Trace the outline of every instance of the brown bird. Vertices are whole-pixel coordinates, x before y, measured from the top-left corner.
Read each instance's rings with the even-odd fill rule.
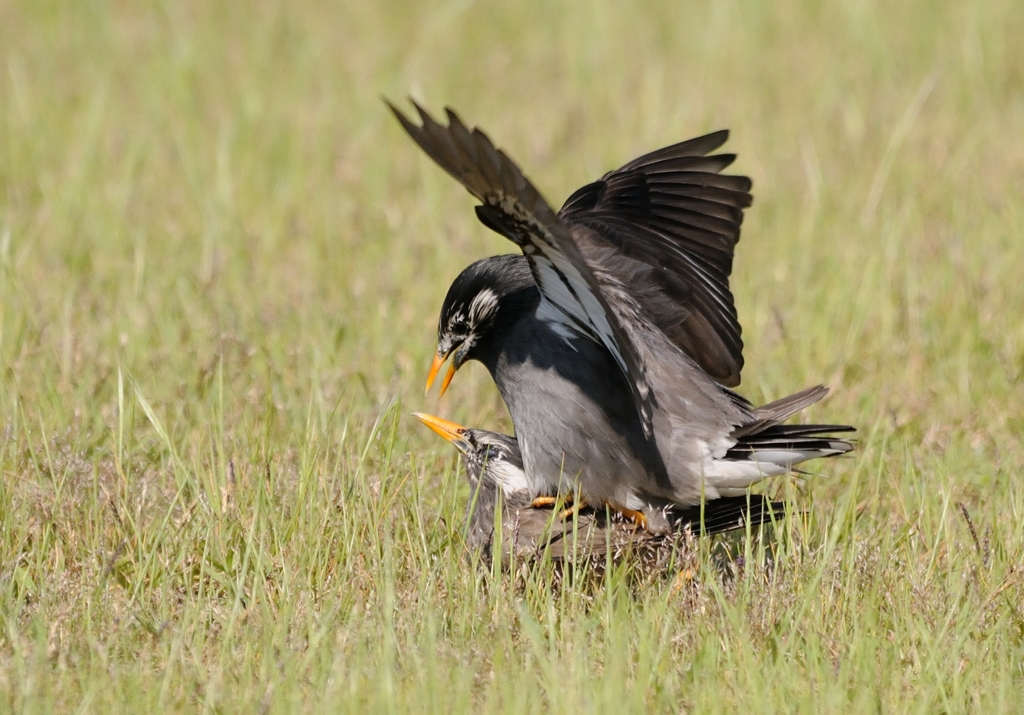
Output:
[[[701,505],[671,508],[666,516],[672,527],[668,533],[654,534],[613,512],[587,507],[567,517],[550,508],[534,507],[516,438],[490,431],[468,428],[436,416],[414,412],[415,417],[458,449],[470,487],[470,497],[466,513],[466,542],[471,551],[479,553],[487,562],[498,547],[505,560],[513,553],[518,558],[533,559],[546,554],[554,561],[633,552],[645,559],[668,556],[689,535],[713,534],[784,519],[785,504],[755,494],[711,500]],[[495,527],[500,526],[500,542],[495,544]]]

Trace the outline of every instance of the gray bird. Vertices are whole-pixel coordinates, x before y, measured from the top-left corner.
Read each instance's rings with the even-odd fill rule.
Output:
[[[670,549],[688,534],[714,534],[780,520],[785,517],[785,505],[757,494],[713,500],[703,506],[673,507],[666,514],[672,527],[670,535],[656,534],[637,528],[633,521],[611,518],[602,510],[586,508],[575,514],[573,519],[564,519],[548,508],[534,508],[518,444],[514,437],[489,431],[469,428],[433,415],[414,413],[416,418],[455,447],[460,452],[465,475],[470,485],[470,495],[465,518],[467,547],[489,561],[494,545],[495,528],[499,522],[502,530],[499,545],[504,558],[513,553],[522,558],[536,557],[545,553],[554,560],[563,560],[572,555],[579,558],[600,557],[611,551],[615,554],[630,551],[645,555]]]
[[[518,244],[524,256],[496,256],[473,263],[451,284],[439,318],[437,355],[428,377],[428,387],[447,357],[453,359],[441,391],[465,360],[480,360],[490,372],[510,412],[520,448],[529,492],[534,497],[575,491],[589,504],[608,505],[659,531],[669,527],[662,515],[665,505],[689,506],[720,498],[742,496],[750,485],[809,459],[843,453],[853,448],[848,441],[817,435],[853,430],[843,425],[784,426],[780,423],[826,395],[826,387],[814,387],[757,409],[727,386],[739,383],[743,346],[727,281],[744,208],[750,203],[750,180],[718,173],[735,159],[732,155],[704,156],[724,143],[728,133],[718,132],[646,154],[575,192],[557,215],[517,167],[480,129],[469,130],[450,109],[445,127],[418,106],[419,126],[391,107],[406,131],[433,160],[465,186],[482,203],[475,210],[484,224]]]

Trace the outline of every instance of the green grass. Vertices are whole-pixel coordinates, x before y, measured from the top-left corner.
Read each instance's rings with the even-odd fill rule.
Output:
[[[1019,712],[1024,691],[1024,389],[1024,16],[1017,2],[853,2],[557,3],[230,3],[25,2],[0,2],[0,465],[0,710],[15,712],[296,712],[392,711]],[[823,381],[835,391],[809,418],[857,424],[861,437],[855,459],[820,464],[823,476],[771,485],[810,511],[765,540],[729,542],[749,555],[737,579],[720,578],[710,566],[723,542],[702,543],[697,581],[684,587],[660,579],[636,589],[615,569],[599,586],[548,587],[541,571],[516,588],[468,568],[459,548],[463,487],[453,452],[408,416],[422,409],[477,426],[511,429],[483,368],[466,367],[441,403],[421,391],[446,286],[469,260],[512,247],[476,223],[469,198],[404,136],[380,101],[381,95],[452,105],[510,152],[555,204],[583,183],[644,151],[723,126],[734,130],[728,147],[756,184],[732,278],[747,348],[742,393],[759,402]]]

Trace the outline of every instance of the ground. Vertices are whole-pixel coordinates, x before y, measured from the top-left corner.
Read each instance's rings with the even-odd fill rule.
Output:
[[[390,711],[501,712],[1018,712],[1024,686],[1024,445],[1024,43],[1019,2],[752,2],[423,3],[39,2],[0,3],[0,466],[0,708],[14,712],[296,712]],[[470,198],[407,139],[380,100],[413,96],[436,111],[448,103],[491,134],[556,205],[575,188],[643,152],[723,126],[755,190],[732,276],[748,359],[740,392],[759,403],[820,382],[834,391],[806,417],[858,426],[857,455],[811,466],[818,473],[768,485],[804,511],[765,536],[700,541],[693,571],[637,583],[613,568],[600,578],[552,585],[543,569],[516,583],[466,564],[458,533],[466,494],[453,451],[409,416],[418,409],[476,426],[511,430],[497,393],[479,365],[462,370],[443,400],[421,391],[434,346],[436,317],[448,284],[470,260],[514,248],[476,222]],[[743,558],[743,569],[718,569],[726,552]]]

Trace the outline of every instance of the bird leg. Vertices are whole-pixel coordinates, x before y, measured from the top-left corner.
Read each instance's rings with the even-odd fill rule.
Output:
[[[575,494],[571,492],[565,495],[547,496],[539,496],[533,499],[530,505],[531,508],[552,507],[559,503],[570,504],[574,503]]]
[[[573,501],[573,505],[565,509],[559,514],[559,520],[567,520],[569,517],[578,516],[579,511],[587,506],[586,500],[581,497],[578,499]]]
[[[625,518],[631,521],[637,526],[646,530],[648,525],[647,523],[647,519],[643,512],[623,507],[614,506],[610,504],[606,506],[613,511],[618,513]]]
[[[673,580],[672,593],[677,594],[683,590],[683,588],[693,583],[697,574],[695,568],[691,566],[679,571]]]
[[[638,527],[647,530],[648,526],[647,519],[643,512],[623,507],[616,506],[606,503],[605,506],[613,512],[619,514],[626,519],[633,522]],[[565,501],[573,505],[561,511],[557,517],[561,520],[565,520],[571,517],[578,515],[579,511],[587,506],[586,500],[581,497],[576,500],[572,499],[574,495],[570,494],[566,496]],[[538,497],[531,506],[537,506],[538,500],[545,500],[542,504],[549,505],[555,503],[556,498],[552,497]]]
[[[576,499],[575,493],[571,492],[567,494],[555,496],[537,496],[530,504],[530,508],[552,507],[564,504],[572,505],[559,512],[558,517],[559,520],[564,520],[576,514],[582,509],[586,507],[586,502],[583,498]]]

